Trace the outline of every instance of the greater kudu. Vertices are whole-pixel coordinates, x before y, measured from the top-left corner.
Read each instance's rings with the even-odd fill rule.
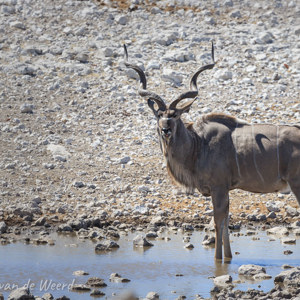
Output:
[[[276,192],[290,187],[300,205],[300,125],[292,125],[251,124],[223,114],[213,114],[205,115],[193,125],[185,125],[181,119],[182,114],[188,112],[198,94],[197,77],[202,71],[214,68],[214,49],[212,44],[212,63],[199,68],[193,75],[190,82],[190,90],[178,96],[170,105],[166,105],[163,99],[158,95],[146,90],[146,77],[142,69],[136,65],[128,63],[128,52],[124,45],[126,59],[125,63],[126,67],[131,68],[139,74],[142,87],[139,91],[140,95],[146,99],[157,120],[157,128],[161,149],[166,160],[168,172],[175,181],[189,188],[197,188],[204,196],[211,196],[213,204],[216,240],[215,245],[215,259],[222,259],[222,236],[224,247],[224,255],[227,259],[232,257],[229,239],[228,225],[229,203],[229,191],[237,188],[252,192],[265,193]],[[193,98],[179,107],[178,103],[187,98]]]

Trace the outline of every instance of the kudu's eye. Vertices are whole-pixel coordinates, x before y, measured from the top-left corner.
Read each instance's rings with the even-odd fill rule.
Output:
[[[163,116],[163,112],[161,111],[160,110],[157,114],[158,118],[161,118]]]

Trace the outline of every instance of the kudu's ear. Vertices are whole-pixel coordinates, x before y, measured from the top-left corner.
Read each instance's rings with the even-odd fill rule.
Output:
[[[158,109],[157,109],[154,107],[155,103],[153,100],[149,99],[147,101],[148,105],[153,112],[156,118],[157,116],[158,118]]]
[[[196,98],[193,99],[188,101],[180,107],[177,107],[177,109],[180,114],[187,113],[188,113],[192,105],[196,99]]]

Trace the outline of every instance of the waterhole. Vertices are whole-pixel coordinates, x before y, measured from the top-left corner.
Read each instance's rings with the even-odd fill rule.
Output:
[[[295,266],[300,266],[300,239],[296,237],[296,244],[284,245],[278,237],[270,241],[274,236],[267,235],[264,231],[259,230],[256,235],[246,235],[244,231],[240,231],[240,237],[235,233],[231,233],[231,242],[233,254],[233,260],[229,263],[214,263],[214,248],[205,248],[201,245],[206,232],[196,231],[191,234],[190,241],[195,247],[191,250],[185,249],[183,239],[187,234],[182,232],[175,233],[171,231],[163,234],[171,240],[159,239],[151,240],[154,246],[147,249],[133,247],[133,239],[138,233],[123,234],[117,242],[121,247],[114,251],[98,254],[94,251],[96,244],[89,240],[80,240],[75,236],[52,234],[51,238],[55,239],[55,246],[27,244],[20,242],[0,246],[0,266],[1,270],[0,279],[0,291],[6,298],[14,287],[27,285],[35,296],[41,296],[46,293],[50,293],[55,297],[65,295],[72,299],[93,299],[87,291],[85,294],[68,291],[69,285],[85,283],[89,277],[98,277],[103,279],[108,286],[100,290],[106,294],[102,299],[110,298],[114,293],[118,294],[127,290],[133,291],[138,297],[145,297],[149,291],[155,291],[160,295],[160,299],[174,299],[182,294],[192,300],[197,294],[203,297],[210,297],[210,290],[214,287],[212,277],[226,274],[230,274],[234,281],[239,279],[238,268],[244,264],[254,264],[264,266],[273,279],[256,282],[246,281],[236,285],[238,289],[245,290],[252,288],[268,291],[274,286],[274,276],[281,272],[283,263]],[[131,281],[127,283],[115,283],[108,281],[111,273],[117,273]],[[84,270],[90,274],[87,276],[74,276],[73,272],[77,270]],[[285,250],[290,250],[291,254],[285,255]]]

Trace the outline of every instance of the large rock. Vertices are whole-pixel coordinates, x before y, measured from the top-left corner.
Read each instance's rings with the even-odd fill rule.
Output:
[[[250,264],[246,265],[243,265],[239,267],[238,272],[239,275],[248,276],[253,276],[257,274],[264,273],[266,273],[266,271],[264,267],[256,265]]]
[[[289,235],[289,233],[288,229],[284,227],[278,227],[280,226],[276,227],[275,227],[267,230],[267,233],[270,234],[276,235],[279,236],[284,236]]]
[[[282,283],[285,285],[289,286],[293,286],[300,287],[300,267],[296,267],[282,272],[275,277],[274,280],[275,283]]]
[[[10,294],[8,298],[8,300],[34,300],[35,298],[30,292],[29,288],[21,287],[23,288],[20,288],[13,290]]]
[[[227,286],[232,284],[232,277],[229,275],[220,275],[222,276],[218,276],[213,279],[215,285],[221,287],[227,287]]]
[[[279,201],[274,202],[270,201],[269,200],[266,204],[266,208],[267,208],[269,212],[280,212],[280,208],[282,207],[282,203]]]
[[[100,288],[98,287],[106,287],[107,285],[104,281],[104,280],[97,277],[91,277],[87,280],[86,285],[88,286]]]

